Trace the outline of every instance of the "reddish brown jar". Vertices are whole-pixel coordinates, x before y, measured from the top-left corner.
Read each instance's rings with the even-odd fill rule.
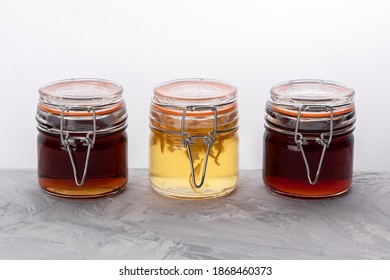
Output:
[[[338,83],[319,80],[297,80],[275,85],[271,90],[271,97],[266,106],[263,163],[263,179],[267,187],[278,193],[291,196],[313,198],[318,198],[338,195],[347,191],[352,184],[353,168],[353,154],[354,138],[353,133],[355,122],[354,90]]]
[[[125,130],[127,125],[127,113],[125,104],[122,98],[122,87],[114,82],[98,79],[74,79],[60,81],[48,84],[40,88],[40,97],[36,116],[38,132],[38,177],[41,188],[52,195],[71,198],[89,198],[107,196],[117,193],[125,187],[127,180],[127,135]]]

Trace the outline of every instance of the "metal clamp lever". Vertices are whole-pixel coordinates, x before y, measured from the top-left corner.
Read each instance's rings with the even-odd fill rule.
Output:
[[[73,171],[75,182],[78,187],[80,187],[84,184],[86,176],[89,161],[90,153],[91,149],[92,149],[96,139],[96,113],[95,109],[91,107],[85,108],[80,109],[85,109],[89,112],[93,111],[92,112],[93,118],[93,130],[87,133],[85,137],[77,136],[69,137],[69,131],[64,136],[64,118],[65,112],[67,112],[71,109],[68,107],[64,107],[66,108],[61,108],[61,119],[60,128],[61,132],[60,136],[62,145],[67,149],[71,163]],[[75,144],[77,140],[83,143],[83,145],[88,146],[87,151],[85,163],[82,177],[79,183],[77,172],[75,161],[71,150],[70,146]],[[92,132],[92,140],[90,136]],[[79,109],[81,108],[76,108]]]
[[[302,105],[299,109],[297,119],[294,137],[295,142],[302,154],[303,159],[306,167],[307,175],[308,180],[311,185],[315,185],[318,181],[322,165],[326,150],[329,146],[332,140],[333,130],[333,108],[329,106],[319,105]],[[310,110],[311,109],[324,109],[330,112],[330,129],[329,133],[325,132],[320,135],[320,137],[305,137],[300,133],[298,133],[301,116],[302,111]],[[316,174],[314,180],[311,179],[311,174],[310,169],[305,152],[304,151],[303,145],[307,145],[309,141],[316,141],[319,145],[323,146]],[[329,134],[328,138],[324,138],[326,134]]]
[[[184,146],[187,150],[189,158],[191,171],[191,179],[192,183],[195,188],[201,188],[204,183],[206,174],[208,161],[210,150],[214,143],[216,137],[217,127],[217,108],[214,106],[205,106],[197,105],[195,106],[187,106],[184,108],[181,123],[181,130],[180,135],[181,141]],[[207,136],[192,136],[188,133],[184,131],[185,124],[186,114],[188,110],[191,111],[198,111],[211,110],[214,114],[213,131],[209,132]],[[203,139],[203,144],[207,145],[205,160],[203,168],[201,182],[197,184],[195,176],[195,171],[191,149],[191,145],[194,145],[196,139]]]

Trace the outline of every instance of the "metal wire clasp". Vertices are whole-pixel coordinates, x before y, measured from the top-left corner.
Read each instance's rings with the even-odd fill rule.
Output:
[[[71,163],[74,175],[75,182],[78,187],[82,186],[84,184],[86,176],[89,161],[90,153],[91,149],[92,149],[96,139],[96,110],[92,107],[81,107],[73,108],[66,107],[61,109],[60,136],[62,145],[67,149]],[[64,116],[66,111],[67,113],[70,109],[87,110],[88,112],[92,112],[93,117],[92,121],[93,123],[93,127],[92,131],[87,132],[86,136],[74,136],[70,137],[68,132],[64,133]],[[76,145],[77,140],[83,143],[84,146],[88,146],[84,168],[82,177],[79,183],[77,172],[75,161],[70,147],[72,145]],[[92,140],[90,137],[92,133]]]
[[[319,105],[302,105],[299,109],[297,119],[294,137],[295,142],[300,150],[306,167],[307,175],[310,184],[315,185],[318,181],[323,161],[326,150],[329,146],[332,140],[333,130],[333,108],[329,106]],[[330,112],[330,128],[329,133],[325,132],[320,135],[320,137],[305,137],[299,132],[299,127],[301,116],[301,112],[309,110],[311,109],[325,109],[325,111]],[[303,145],[308,145],[308,141],[316,141],[317,144],[323,146],[315,178],[313,181],[311,178],[310,169],[304,150]],[[328,134],[328,138],[324,137]]]
[[[195,188],[201,188],[204,183],[205,179],[208,161],[210,150],[214,143],[216,137],[217,129],[217,107],[213,106],[191,105],[184,108],[182,117],[181,124],[180,138],[182,143],[187,150],[189,158],[190,163],[192,183]],[[185,123],[186,115],[187,111],[205,111],[210,109],[214,114],[213,126],[213,130],[208,133],[208,135],[201,135],[191,136],[189,133],[185,132]],[[207,145],[205,160],[203,168],[201,182],[197,184],[195,176],[195,172],[192,154],[191,151],[191,145],[194,145],[196,139],[202,139],[203,144]]]

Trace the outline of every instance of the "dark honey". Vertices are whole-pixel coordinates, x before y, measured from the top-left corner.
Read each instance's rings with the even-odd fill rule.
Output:
[[[334,136],[331,144],[325,154],[322,165],[318,182],[314,185],[311,185],[307,177],[307,173],[301,152],[294,141],[294,137],[271,131],[266,131],[264,135],[264,145],[263,162],[266,163],[263,167],[263,179],[267,187],[279,193],[292,196],[309,197],[319,197],[332,196],[344,193],[350,188],[352,182],[353,168],[353,151],[354,137],[352,133],[338,136]],[[311,178],[314,178],[322,151],[322,147],[314,142],[304,146],[305,151],[308,162],[311,169]]]
[[[353,89],[335,82],[320,80],[296,80],[278,84],[271,89],[271,97],[267,103],[265,115],[265,127],[263,153],[263,181],[268,188],[278,193],[290,196],[309,198],[318,198],[335,196],[344,193],[351,187],[353,176],[353,156],[354,138],[353,133],[356,119]]]
[[[124,189],[127,181],[127,135],[125,130],[127,126],[127,110],[122,96],[123,88],[118,84],[107,80],[97,79],[71,79],[50,83],[40,88],[40,96],[36,115],[38,134],[37,140],[38,156],[38,181],[43,190],[53,195],[70,198],[88,198],[101,197],[115,194]]]
[[[123,189],[127,181],[127,135],[125,131],[121,131],[107,135],[98,135],[90,155],[85,183],[79,187],[75,184],[73,171],[67,150],[62,144],[59,136],[41,132],[38,135],[38,177],[41,188],[52,194],[65,197],[75,197],[80,198],[104,196],[114,194]],[[87,151],[87,147],[78,141],[72,148],[77,170],[78,178],[82,176],[86,158]]]

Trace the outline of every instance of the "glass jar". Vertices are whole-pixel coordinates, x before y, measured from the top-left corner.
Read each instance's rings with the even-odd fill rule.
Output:
[[[45,191],[53,195],[70,198],[88,198],[112,195],[124,189],[127,181],[127,135],[125,130],[127,125],[127,113],[125,103],[122,97],[122,87],[118,84],[110,81],[98,79],[71,79],[51,83],[43,86],[39,89],[40,97],[36,116],[38,132],[38,177],[41,188]]]
[[[150,141],[150,180],[155,190],[161,194],[172,197],[179,198],[198,199],[219,197],[234,191],[238,180],[238,112],[236,98],[237,89],[231,85],[220,81],[204,79],[184,79],[163,83],[155,87],[150,110],[150,126],[151,130]]]
[[[266,106],[265,121],[263,171],[263,179],[267,187],[278,193],[291,196],[313,198],[327,197],[342,194],[350,188],[352,182],[353,168],[353,154],[354,138],[353,133],[356,119],[354,101],[354,90],[338,83],[320,80],[296,80],[275,85],[271,90],[271,97]]]

